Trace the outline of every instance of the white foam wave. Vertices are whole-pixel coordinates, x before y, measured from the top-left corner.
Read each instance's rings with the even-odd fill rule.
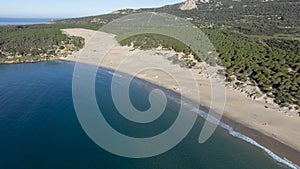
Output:
[[[242,133],[235,131],[233,128],[226,124],[209,115],[203,111],[196,108],[195,109],[195,105],[187,103],[188,102],[183,102],[183,105],[186,106],[192,110],[190,111],[192,111],[198,114],[203,118],[207,120],[212,123],[216,124],[224,129],[226,129],[229,133],[231,135],[234,137],[238,138],[251,144],[261,149],[265,152],[272,158],[278,162],[287,166],[293,169],[300,169],[300,167],[296,164],[290,161],[284,157],[283,158],[272,152],[272,151],[261,145],[251,138],[242,134]],[[181,100],[178,98],[170,96],[167,97],[179,104],[181,104]]]
[[[235,137],[245,141],[251,144],[256,146],[264,151],[271,157],[278,162],[284,164],[293,169],[300,169],[300,167],[292,162],[285,158],[280,157],[274,153],[272,151],[261,145],[251,138],[242,134],[242,133],[235,131],[233,128],[226,124],[220,121],[218,124],[218,120],[211,116],[208,117],[207,113],[204,112],[195,108],[191,110],[197,113],[202,117],[212,123],[217,124],[221,127],[225,129],[229,132],[229,134]]]
[[[115,72],[113,72],[109,70],[105,71],[109,74],[114,75],[112,76],[122,77],[123,77],[123,76]]]

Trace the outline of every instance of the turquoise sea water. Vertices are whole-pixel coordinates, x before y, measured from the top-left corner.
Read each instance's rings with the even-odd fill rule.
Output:
[[[72,95],[72,79],[74,63],[68,62],[53,61],[40,63],[12,65],[0,65],[0,169],[50,169],[54,168],[91,169],[135,169],[158,169],[162,168],[175,169],[272,169],[288,168],[273,159],[262,150],[253,145],[232,136],[222,128],[218,128],[212,137],[203,144],[198,144],[198,137],[204,121],[199,117],[191,132],[181,143],[171,150],[158,156],[144,159],[133,159],[116,156],[97,146],[85,133],[79,123],[73,106]],[[137,124],[127,121],[119,115],[113,104],[110,92],[110,83],[113,73],[104,69],[99,69],[96,81],[96,95],[99,102],[99,106],[108,122],[117,130],[122,133],[139,137],[148,137],[162,132],[170,126],[176,117],[179,106],[174,100],[168,98],[168,104],[163,116],[156,121],[146,125]],[[130,96],[133,103],[140,111],[149,108],[148,96],[151,87],[146,83],[137,80],[130,85]]]

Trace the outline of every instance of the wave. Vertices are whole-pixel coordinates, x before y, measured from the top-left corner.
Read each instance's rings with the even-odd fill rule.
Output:
[[[190,108],[191,111],[196,113],[206,120],[217,125],[222,128],[228,131],[229,134],[234,137],[238,138],[251,144],[261,149],[265,152],[272,158],[276,161],[289,167],[293,169],[300,169],[300,167],[296,164],[290,161],[284,157],[283,158],[279,156],[270,150],[265,147],[261,145],[251,138],[241,133],[234,130],[233,128],[226,124],[218,120],[212,116],[197,108],[195,108],[195,103],[191,103],[190,101],[184,101],[184,98],[182,101],[180,97],[175,97],[173,92],[170,93],[165,93],[168,97],[170,99],[176,102],[177,103],[187,107]],[[107,74],[108,73],[114,76],[122,77],[122,75],[118,74],[117,73],[113,71],[107,70]]]
[[[111,75],[119,77],[124,77],[122,75],[115,72],[114,71],[106,70],[107,73]]]
[[[261,149],[265,152],[271,157],[278,162],[286,165],[291,168],[296,169],[300,169],[300,167],[292,162],[285,158],[283,158],[277,155],[270,150],[265,147],[261,145],[251,138],[242,134],[242,133],[235,131],[233,128],[226,124],[220,121],[219,123],[218,120],[211,116],[208,118],[208,114],[198,109],[195,109],[195,108],[191,110],[195,112],[205,119],[212,123],[216,124],[224,129],[226,129],[229,133],[231,135],[234,137],[238,138],[251,144]]]
[[[228,131],[231,136],[238,138],[251,144],[261,149],[265,152],[272,158],[276,161],[289,167],[293,169],[300,169],[300,167],[296,164],[292,162],[285,158],[283,158],[279,156],[270,150],[265,147],[261,145],[251,138],[241,133],[234,130],[233,128],[226,124],[209,115],[203,111],[198,109],[192,104],[186,103],[188,102],[183,102],[183,105],[188,107],[191,108],[190,110],[196,113],[205,119],[212,123],[216,124],[220,127]],[[181,102],[181,100],[177,98],[173,97],[168,97],[171,99],[176,102],[180,104]]]

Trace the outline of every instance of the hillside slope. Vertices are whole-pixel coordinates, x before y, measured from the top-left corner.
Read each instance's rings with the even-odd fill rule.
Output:
[[[123,16],[141,12],[159,12],[172,14],[186,19],[202,29],[209,37],[216,48],[221,60],[219,64],[223,65],[226,69],[227,80],[235,87],[242,88],[247,84],[258,86],[261,91],[256,91],[249,93],[249,97],[254,98],[260,97],[264,94],[271,98],[278,104],[297,109],[300,104],[300,80],[300,64],[299,42],[300,36],[300,22],[299,20],[300,2],[296,0],[228,0],[188,0],[184,3],[165,6],[160,8],[134,9],[127,9],[115,11],[106,15],[94,16],[60,21],[56,24],[90,24],[93,29],[108,23],[115,19]]]
[[[247,34],[256,35],[292,34],[300,38],[300,24],[299,20],[300,16],[299,12],[300,10],[300,2],[297,0],[275,0],[271,1],[263,0],[209,0],[193,1],[188,0],[186,4],[182,3],[173,5],[169,5],[159,8],[135,9],[128,9],[116,11],[106,15],[95,16],[65,20],[56,22],[60,24],[89,24],[99,27],[119,17],[130,14],[141,12],[159,12],[172,14],[180,17],[189,19],[192,22],[199,27],[228,27],[226,28],[237,30]],[[182,6],[184,6],[192,10],[181,10]],[[194,5],[195,2],[196,8]]]

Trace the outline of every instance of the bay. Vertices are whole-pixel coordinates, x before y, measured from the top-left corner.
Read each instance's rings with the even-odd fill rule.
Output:
[[[194,126],[186,138],[170,151],[154,157],[142,159],[136,159],[126,158],[111,154],[95,144],[83,130],[77,118],[72,99],[72,81],[74,66],[74,62],[53,61],[29,64],[0,65],[0,168],[15,169],[30,169],[35,168],[44,169],[57,168],[90,169],[94,168],[117,169],[154,169],[166,168],[171,169],[253,169],[273,169],[288,168],[273,159],[261,149],[240,139],[231,136],[227,130],[219,127],[210,139],[203,144],[198,144],[198,139],[204,120],[199,116]],[[180,105],[170,97],[165,111],[162,117],[151,123],[143,125],[130,122],[121,116],[116,109],[113,103],[110,91],[112,75],[112,70],[99,68],[96,78],[96,87],[95,91],[99,106],[108,122],[118,131],[130,136],[143,137],[149,137],[161,133],[169,127],[177,116]],[[130,97],[134,106],[142,111],[149,108],[148,96],[153,86],[135,79],[130,86]]]

